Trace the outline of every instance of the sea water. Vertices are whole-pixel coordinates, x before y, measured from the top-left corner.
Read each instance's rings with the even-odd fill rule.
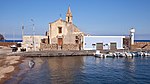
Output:
[[[96,58],[92,56],[77,56],[73,57],[60,57],[40,58],[26,58],[23,62],[23,63],[19,65],[19,66],[21,70],[17,73],[9,80],[4,83],[7,84],[150,84],[150,58],[148,57],[123,58],[103,58],[105,59],[100,58]],[[28,64],[29,60],[34,60],[35,64],[36,65],[32,68],[29,68]]]

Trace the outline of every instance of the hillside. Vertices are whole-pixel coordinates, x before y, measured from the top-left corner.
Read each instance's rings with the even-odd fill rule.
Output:
[[[0,40],[4,40],[3,34],[2,36],[0,33]]]

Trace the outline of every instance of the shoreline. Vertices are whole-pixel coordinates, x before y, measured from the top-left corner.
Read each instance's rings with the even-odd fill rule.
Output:
[[[24,58],[20,56],[4,56],[0,58],[0,84],[2,84],[13,76],[13,74],[17,73],[19,70],[20,70],[18,65],[22,63],[22,61]]]

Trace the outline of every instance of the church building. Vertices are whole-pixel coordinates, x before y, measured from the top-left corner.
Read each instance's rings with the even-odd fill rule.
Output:
[[[79,30],[77,26],[73,24],[73,17],[70,7],[69,7],[67,12],[66,15],[66,20],[64,20],[61,18],[60,18],[57,20],[53,22],[49,23],[49,29],[47,33],[48,38],[48,42],[46,43],[48,43],[45,47],[44,44],[43,45],[44,48],[42,49],[55,50],[81,50],[83,43],[83,39],[84,33]]]

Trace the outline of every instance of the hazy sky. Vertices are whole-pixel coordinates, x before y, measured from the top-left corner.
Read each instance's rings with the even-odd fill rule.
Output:
[[[136,29],[136,38],[139,39],[150,39],[148,35],[150,35],[150,0],[0,0],[0,33],[6,35],[4,36],[8,39],[13,38],[13,34],[15,38],[21,38],[21,27],[23,23],[25,26],[25,34],[32,34],[32,23],[31,19],[33,19],[35,24],[36,34],[44,35],[45,33],[48,29],[48,23],[52,22],[60,18],[60,13],[63,19],[65,20],[65,16],[69,5],[70,5],[73,16],[73,23],[77,26],[78,26],[80,30],[86,33],[88,33],[92,35],[128,35],[129,33],[129,29],[132,27]]]

